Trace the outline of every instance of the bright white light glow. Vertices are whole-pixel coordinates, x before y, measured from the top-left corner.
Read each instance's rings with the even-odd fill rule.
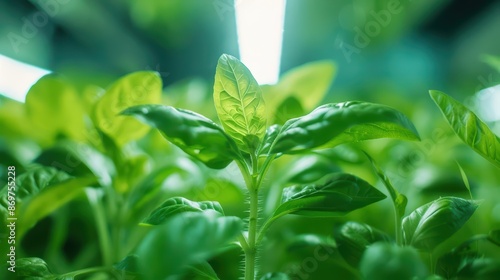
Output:
[[[500,111],[498,107],[500,104],[500,85],[496,85],[479,91],[476,95],[476,100],[479,106],[479,112],[478,112],[480,116],[484,121],[489,122],[500,121]]]
[[[21,102],[24,102],[27,93],[30,87],[39,79],[50,72],[50,71],[17,61],[2,55],[0,55],[0,94]]]
[[[259,84],[273,84],[278,82],[282,43],[282,38],[285,10],[285,4],[286,0],[236,0],[235,3],[237,30],[240,55],[240,59],[250,70]]]

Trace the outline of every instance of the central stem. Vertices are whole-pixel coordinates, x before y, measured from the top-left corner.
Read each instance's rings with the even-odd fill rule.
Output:
[[[254,280],[255,277],[256,257],[257,250],[256,245],[257,221],[258,221],[258,188],[251,188],[249,193],[250,203],[250,208],[248,230],[248,248],[245,254],[245,280]]]

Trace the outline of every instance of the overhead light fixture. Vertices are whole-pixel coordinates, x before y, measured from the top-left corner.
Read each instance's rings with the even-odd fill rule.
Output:
[[[31,86],[43,76],[51,72],[50,71],[24,63],[18,61],[2,55],[0,55],[0,94],[24,103],[27,93]]]
[[[285,12],[286,0],[235,0],[236,19],[240,59],[250,70],[259,84],[273,84],[278,82],[282,47],[284,18]]]

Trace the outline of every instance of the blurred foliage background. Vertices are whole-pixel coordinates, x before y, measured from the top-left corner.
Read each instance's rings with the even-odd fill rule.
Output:
[[[491,198],[500,197],[500,174],[496,169],[462,143],[453,133],[428,96],[428,89],[443,90],[468,105],[480,116],[489,109],[477,100],[476,92],[500,83],[500,68],[491,57],[500,56],[500,2],[492,0],[466,1],[396,0],[319,0],[311,1],[287,0],[281,63],[282,74],[309,61],[332,60],[336,63],[336,77],[320,103],[360,99],[389,105],[407,114],[415,124],[422,138],[420,143],[377,141],[351,145],[303,162],[291,157],[282,157],[272,174],[281,174],[295,166],[300,171],[313,161],[326,161],[325,170],[343,169],[375,183],[377,178],[358,148],[366,150],[375,158],[400,190],[409,196],[409,211],[442,195],[468,196],[456,162],[463,167],[471,183],[474,199],[486,199],[468,225],[443,246],[449,249],[473,233],[484,233],[500,226],[500,200]],[[163,83],[163,103],[196,111],[216,120],[211,94],[217,59],[223,52],[238,56],[238,51],[233,0],[116,0],[100,1],[58,0],[36,1],[2,0],[0,4],[0,54],[53,71],[67,79],[79,100],[78,110],[88,113],[98,89],[92,85],[104,88],[119,77],[135,71],[151,70],[159,72]],[[27,234],[23,245],[25,255],[42,257],[52,264],[57,263],[59,272],[98,264],[100,260],[95,258],[97,247],[91,218],[84,214],[87,206],[83,198],[73,202],[64,209],[43,220]],[[171,185],[168,196],[181,195],[194,200],[208,199],[220,201],[227,214],[244,217],[244,201],[239,181],[233,182],[229,171],[213,172],[189,159],[177,150],[164,143],[156,133],[149,133],[146,139],[138,141],[139,148],[153,163],[147,170],[178,164],[185,172],[161,184]],[[0,148],[1,184],[5,182],[5,166],[16,165],[20,171],[32,162],[48,163],[55,157],[53,147],[60,137],[54,129],[67,130],[67,136],[76,141],[90,141],[77,133],[81,127],[66,127],[59,117],[78,113],[61,112],[50,124],[32,122],[21,104],[3,97],[0,101]],[[334,225],[349,220],[365,222],[392,233],[392,219],[383,218],[391,212],[389,200],[337,219],[310,219],[292,216],[279,221],[272,228],[265,252],[262,263],[264,271],[293,271],[310,252],[294,245],[296,234],[313,233],[331,237]],[[238,267],[226,267],[240,257],[238,250],[231,250],[211,260],[212,266],[228,279],[236,279]],[[279,190],[292,179],[285,176],[280,181],[268,181],[267,208],[279,199]],[[337,262],[328,260],[319,264],[311,279],[322,279]],[[490,119],[486,123],[499,135],[500,119]],[[153,180],[162,180],[161,173],[152,173]],[[486,249],[488,253],[498,256],[498,251]],[[500,103],[488,104],[498,109]],[[127,149],[136,154],[135,146]],[[299,114],[292,109],[287,114]],[[349,277],[349,271],[340,269]]]
[[[474,93],[480,83],[478,76],[488,76],[491,70],[479,60],[482,54],[498,55],[500,44],[498,40],[499,4],[494,0],[466,1],[392,1],[382,0],[332,1],[287,1],[281,70],[285,71],[309,61],[332,58],[341,68],[333,90],[348,89],[350,95],[363,92],[373,93],[373,89],[387,85],[408,96],[420,95],[430,87],[435,87],[464,96]],[[40,1],[24,1],[0,0],[1,22],[0,53],[19,60],[60,73],[77,73],[79,78],[88,77],[91,81],[100,80],[105,85],[113,78],[135,71],[148,69],[159,70],[166,73],[168,84],[195,76],[210,80],[217,60],[221,53],[238,54],[233,1],[229,0],[173,0],[165,1],[155,0],[137,1],[133,0],[87,1],[66,0]],[[360,47],[355,44],[356,28],[363,30],[377,17],[373,15],[388,10],[391,2],[396,3],[398,13],[391,13],[389,20],[369,37],[367,44]],[[22,34],[26,21],[39,24],[26,40],[13,45],[9,33]],[[349,56],[345,54],[351,50],[346,44],[356,47]]]

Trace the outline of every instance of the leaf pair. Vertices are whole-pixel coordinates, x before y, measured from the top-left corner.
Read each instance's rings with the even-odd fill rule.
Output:
[[[272,154],[295,153],[309,150],[328,144],[332,146],[344,143],[379,138],[389,138],[417,140],[419,136],[412,123],[401,113],[387,106],[362,102],[348,102],[323,105],[304,116],[287,121],[283,127],[271,126],[266,130],[267,123],[263,98],[260,88],[248,69],[234,57],[227,55],[222,55],[217,66],[214,87],[214,100],[218,115],[224,129],[203,116],[189,111],[166,106],[152,105],[135,106],[126,110],[122,114],[135,116],[161,131],[167,140],[178,146],[186,152],[212,168],[223,168],[235,159],[241,158],[243,153],[257,153],[261,155]]]

